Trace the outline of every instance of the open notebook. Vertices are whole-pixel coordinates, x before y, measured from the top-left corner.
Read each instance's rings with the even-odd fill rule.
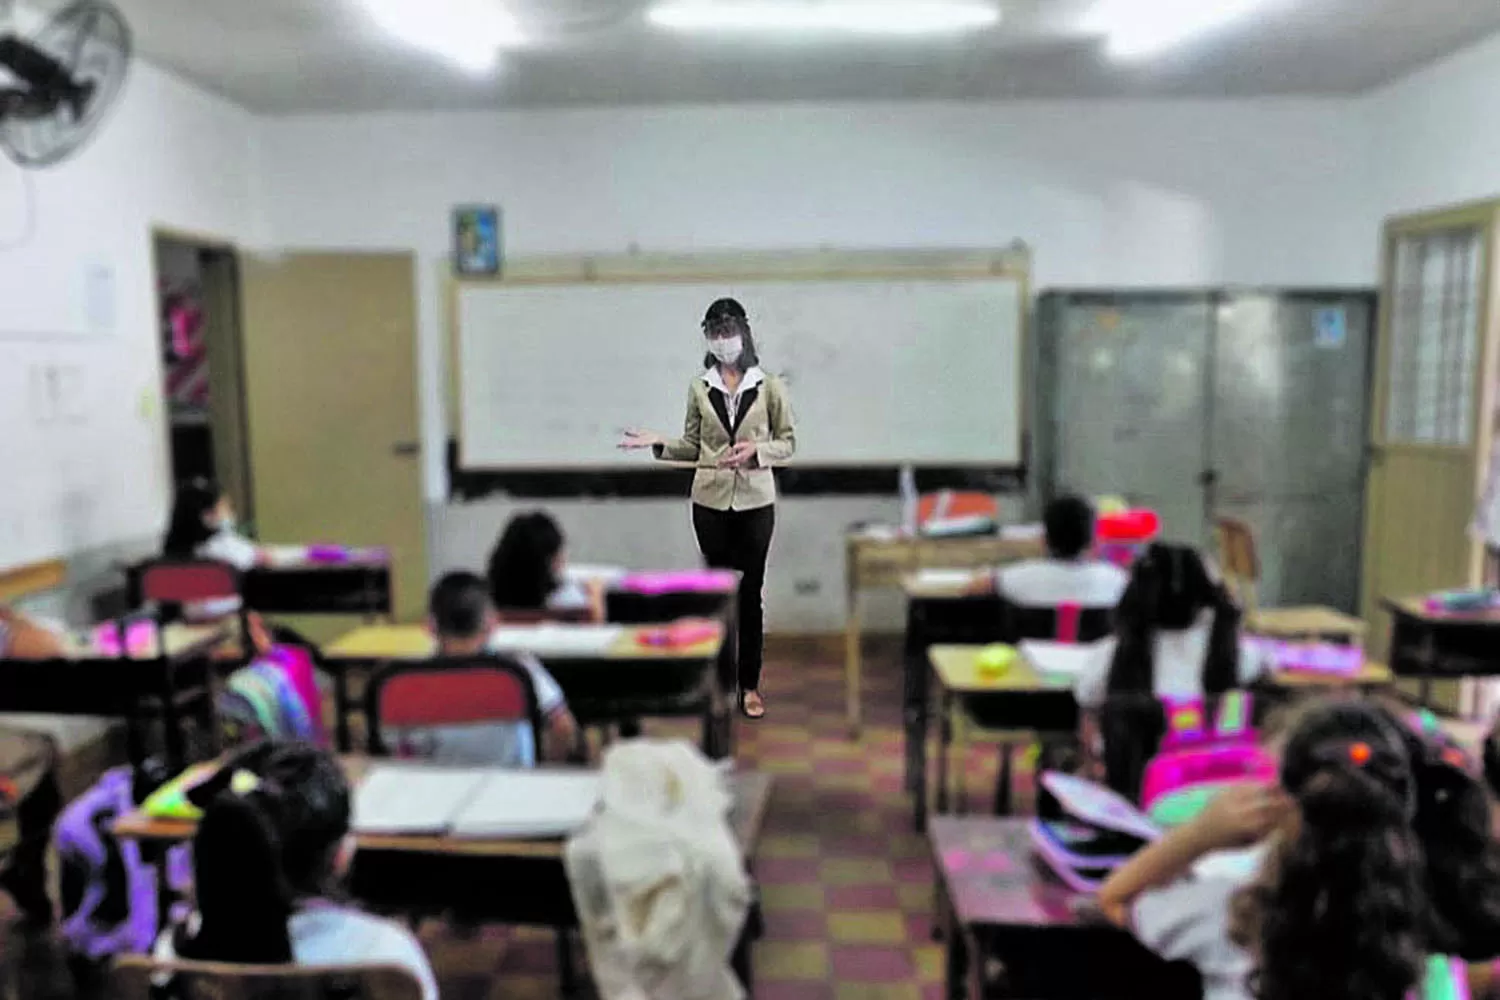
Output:
[[[373,766],[355,791],[353,826],[355,833],[378,835],[443,835],[474,838],[521,839],[566,837],[584,825],[596,808],[600,795],[600,775],[594,771],[469,769],[391,763]]]
[[[517,654],[528,653],[542,657],[575,655],[579,656],[602,655],[614,645],[624,631],[619,625],[563,625],[550,623],[534,626],[503,626],[493,632],[489,648],[494,652]]]

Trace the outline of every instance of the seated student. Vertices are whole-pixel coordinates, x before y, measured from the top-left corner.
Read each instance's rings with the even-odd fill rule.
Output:
[[[36,785],[16,804],[17,842],[0,869],[0,888],[11,895],[17,907],[27,919],[39,924],[50,923],[53,907],[47,889],[46,859],[52,827],[63,807],[55,750],[49,749]],[[0,660],[45,660],[63,657],[67,651],[63,638],[52,630],[7,607],[0,606]],[[0,741],[16,741],[18,750],[24,755],[32,737],[23,731],[0,728]],[[6,779],[19,780],[19,775],[5,774]]]
[[[156,948],[156,958],[259,965],[295,964],[309,966],[395,965],[410,971],[421,982],[424,1000],[438,1000],[434,974],[418,940],[403,927],[333,901],[337,879],[344,874],[353,854],[350,789],[337,761],[329,754],[304,745],[288,744],[271,749],[254,790],[242,794],[227,789],[207,806],[193,842],[195,911],[182,926],[163,935]]]
[[[1225,588],[1213,578],[1201,556],[1191,547],[1154,543],[1137,560],[1116,610],[1116,635],[1095,645],[1090,665],[1077,678],[1074,692],[1082,709],[1096,710],[1114,695],[1153,694],[1157,696],[1190,697],[1219,693],[1249,684],[1264,672],[1263,658],[1240,639],[1240,612]]]
[[[1106,740],[1118,737],[1114,732],[1099,738],[1100,711],[1107,703],[1124,704],[1143,696],[1186,698],[1214,695],[1250,684],[1265,671],[1263,656],[1240,640],[1240,613],[1226,589],[1212,577],[1200,554],[1188,547],[1155,543],[1137,559],[1115,613],[1115,636],[1094,645],[1088,662],[1075,679],[1075,696],[1081,710],[1081,739],[1085,755],[1110,760]],[[1139,790],[1128,786],[1139,776],[1122,772],[1108,777],[1117,790],[1132,797]]]
[[[1118,604],[1128,582],[1128,575],[1118,567],[1092,558],[1095,528],[1095,513],[1088,502],[1076,496],[1066,496],[1055,499],[1047,506],[1044,517],[1047,558],[1023,561],[997,570],[992,583],[993,591],[1015,604],[1026,607],[1051,608],[1066,604],[1075,604],[1085,608],[1113,608]]]
[[[511,722],[393,731],[387,742],[417,756],[449,764],[530,767],[537,765],[537,738],[528,722]],[[447,657],[469,657],[486,655],[497,621],[484,581],[470,573],[457,572],[445,575],[434,585],[429,602],[429,626],[438,640],[438,654]],[[579,730],[557,682],[538,660],[525,655],[511,657],[529,672],[546,729],[545,757],[562,760],[572,748]]]
[[[583,585],[566,579],[566,552],[564,535],[552,517],[539,511],[513,517],[498,540],[489,560],[488,577],[491,597],[502,615],[514,611],[547,613],[580,616],[592,621],[602,621],[604,617],[603,588]]]
[[[183,484],[178,488],[168,530],[163,542],[163,555],[169,558],[214,560],[228,564],[243,572],[265,561],[262,550],[252,541],[238,533],[235,515],[230,498],[216,483],[201,478]]]
[[[1500,949],[1500,856],[1488,833],[1484,791],[1459,754],[1410,728],[1391,710],[1375,701],[1333,700],[1310,708],[1292,728],[1282,752],[1280,788],[1245,785],[1222,792],[1198,818],[1139,853],[1103,885],[1096,901],[1105,918],[1134,932],[1143,943],[1169,960],[1189,962],[1204,976],[1204,1000],[1404,1000],[1458,1000],[1477,979],[1462,962],[1491,959]],[[1266,843],[1264,858],[1244,873],[1193,873],[1205,855]]]

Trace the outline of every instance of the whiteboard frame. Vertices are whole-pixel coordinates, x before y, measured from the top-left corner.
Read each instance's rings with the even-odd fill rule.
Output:
[[[964,281],[1008,279],[1016,281],[1018,306],[1016,371],[1019,377],[1019,466],[1025,466],[1029,452],[1032,389],[1028,375],[1031,328],[1031,251],[1019,239],[1009,248],[994,250],[803,250],[681,255],[636,253],[598,256],[563,256],[508,260],[500,276],[457,276],[445,261],[447,349],[446,409],[449,429],[458,445],[457,456],[461,470],[477,473],[564,471],[573,473],[628,474],[632,471],[619,466],[524,463],[495,466],[462,465],[464,432],[461,394],[462,336],[460,321],[461,293],[475,288],[595,285],[743,283],[804,281],[815,282],[890,280]],[[912,467],[987,468],[1008,464],[999,462],[916,463]],[[817,469],[865,468],[894,463],[850,462],[817,462]],[[655,462],[651,468],[692,467],[691,463]]]

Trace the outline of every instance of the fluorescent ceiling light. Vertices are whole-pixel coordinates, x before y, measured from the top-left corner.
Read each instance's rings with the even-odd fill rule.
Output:
[[[1267,5],[1268,0],[1097,0],[1086,19],[1085,30],[1104,34],[1109,55],[1122,60],[1133,60],[1149,58],[1194,38],[1213,32]]]
[[[473,73],[482,74],[493,70],[502,47],[519,43],[522,34],[518,22],[503,6],[499,0],[359,0],[383,31],[403,42],[444,57]]]
[[[832,32],[885,35],[916,35],[980,29],[996,24],[1001,16],[994,3],[975,0],[666,0],[649,9],[648,16],[652,23],[667,28],[689,31],[727,31],[793,33]]]

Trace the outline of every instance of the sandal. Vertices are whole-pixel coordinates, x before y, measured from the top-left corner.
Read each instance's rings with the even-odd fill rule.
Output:
[[[740,696],[740,708],[742,713],[747,719],[756,720],[763,719],[766,714],[766,707],[762,697],[758,691],[743,691]]]

